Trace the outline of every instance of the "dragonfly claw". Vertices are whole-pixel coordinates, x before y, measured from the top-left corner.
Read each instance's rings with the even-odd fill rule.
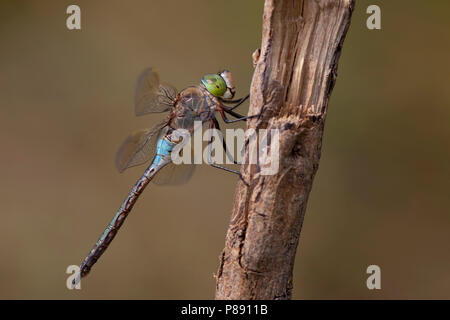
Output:
[[[239,173],[239,177],[242,182],[248,187],[249,187],[249,182],[248,184],[244,178],[243,178],[242,174]]]

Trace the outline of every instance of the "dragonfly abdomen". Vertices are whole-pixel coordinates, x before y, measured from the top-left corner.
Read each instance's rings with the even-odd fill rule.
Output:
[[[170,154],[176,144],[164,137],[158,140],[158,141],[156,154],[152,162],[141,177],[136,183],[131,190],[114,217],[111,221],[81,265],[80,272],[81,278],[87,275],[92,267],[108,247],[114,238],[142,192],[158,171],[171,162]]]

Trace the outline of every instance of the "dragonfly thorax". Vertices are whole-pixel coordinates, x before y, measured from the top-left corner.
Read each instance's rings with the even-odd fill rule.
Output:
[[[219,99],[210,93],[205,86],[200,85],[186,88],[180,92],[175,102],[174,108],[169,124],[172,129],[185,129],[193,133],[195,121],[200,121],[204,122],[209,120],[213,117],[219,103]]]

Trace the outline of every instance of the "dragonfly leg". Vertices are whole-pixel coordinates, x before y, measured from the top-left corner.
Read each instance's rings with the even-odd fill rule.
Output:
[[[224,140],[222,136],[222,145],[225,152],[229,160],[231,160],[234,164],[238,164],[238,162],[233,158],[228,149],[225,139]],[[213,121],[213,127],[220,131],[221,131],[219,124],[216,118],[214,116],[214,118],[210,120]],[[211,140],[210,142],[212,142]]]
[[[210,140],[208,144],[208,157],[207,161],[209,165],[215,168],[221,169],[228,172],[232,173],[237,174],[243,183],[248,187],[249,185],[242,176],[242,174],[238,171],[227,168],[216,164],[212,162],[212,148],[213,136],[210,136]],[[214,120],[211,120],[210,127],[211,128],[215,127],[215,125]]]
[[[248,119],[246,118],[253,118],[258,116],[259,115],[246,116],[242,115],[224,107],[224,112],[229,114],[234,117],[238,119],[244,118]]]
[[[245,120],[257,117],[259,117],[259,113],[258,115],[244,116],[237,113],[236,113],[230,109],[226,109],[225,106],[223,106],[218,110],[221,115],[222,118],[225,123],[232,123],[240,121],[245,121]],[[231,120],[226,117],[225,112],[237,118]]]
[[[242,102],[241,103],[247,99],[248,99],[250,95],[248,93],[248,95],[242,98],[231,100],[226,100],[222,99],[223,102],[230,103],[238,103]]]
[[[229,103],[235,103],[237,104],[232,107],[229,107],[229,110],[232,110],[236,108],[246,101],[249,97],[250,96],[249,94],[243,98],[235,100],[231,100],[225,101],[222,102]]]

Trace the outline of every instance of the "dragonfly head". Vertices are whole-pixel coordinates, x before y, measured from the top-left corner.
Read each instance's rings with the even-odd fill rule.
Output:
[[[233,99],[235,91],[230,71],[225,70],[217,74],[208,74],[202,77],[201,81],[208,91],[216,97],[221,97],[225,99]]]
[[[234,97],[235,93],[235,88],[231,73],[231,72],[227,70],[222,70],[224,71],[220,72],[220,75],[224,80],[226,84],[227,88],[226,92],[223,94],[223,98],[226,99],[231,99]]]

